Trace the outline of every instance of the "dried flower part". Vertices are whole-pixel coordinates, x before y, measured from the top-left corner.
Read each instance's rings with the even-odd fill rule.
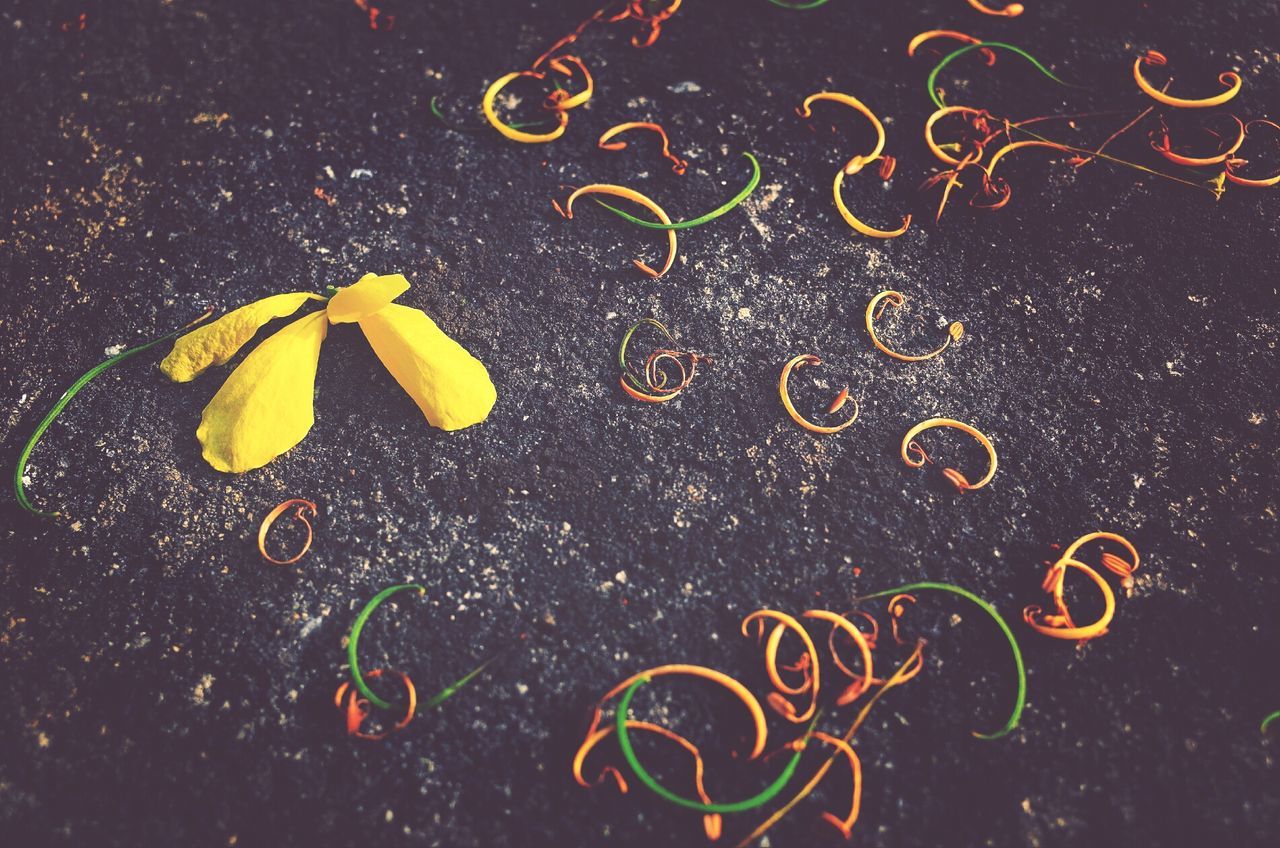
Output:
[[[883,151],[886,139],[883,125],[879,119],[862,101],[850,95],[837,92],[820,92],[808,96],[797,111],[802,118],[812,117],[811,105],[815,102],[824,101],[836,102],[854,109],[868,119],[876,135],[876,142],[870,153],[853,156],[844,167],[843,174],[854,175],[865,166],[876,161]]]
[[[568,121],[568,111],[586,102],[592,96],[594,89],[593,79],[584,63],[575,56],[561,56],[548,61],[548,68],[573,78],[572,64],[578,68],[584,79],[584,89],[572,95],[561,89],[557,89],[548,96],[543,105],[555,115],[556,127],[545,133],[527,132],[501,120],[496,111],[496,98],[507,85],[519,78],[526,77],[539,80],[546,80],[547,72],[530,70],[512,72],[500,77],[489,86],[482,99],[482,109],[488,122],[503,135],[511,140],[523,143],[546,143],[559,138],[565,131]]]
[[[568,198],[563,207],[553,199],[553,207],[566,219],[573,220],[573,203],[577,198],[588,195],[599,194],[614,196],[636,203],[652,212],[663,224],[671,225],[671,219],[664,210],[648,197],[630,188],[609,184],[591,184],[575,190]],[[660,270],[655,270],[640,260],[634,258],[633,263],[648,276],[656,278],[662,276],[671,268],[677,253],[677,243],[674,229],[668,229],[668,254],[664,264]]]
[[[986,474],[977,483],[971,483],[959,470],[952,468],[943,468],[942,473],[960,492],[981,489],[990,482],[997,470],[997,457],[993,445],[985,435],[972,426],[951,418],[931,418],[912,427],[902,439],[900,451],[901,458],[909,467],[920,468],[933,461],[919,444],[915,440],[919,435],[930,429],[941,427],[957,429],[975,438],[987,452],[989,459],[989,466]]]
[[[1140,90],[1159,103],[1180,108],[1207,108],[1221,105],[1230,101],[1238,94],[1242,86],[1242,77],[1233,71],[1222,72],[1217,79],[1226,89],[1216,95],[1204,98],[1190,99],[1172,96],[1152,85],[1143,74],[1143,67],[1157,67],[1166,65],[1168,60],[1161,52],[1151,50],[1134,60],[1133,77]]]
[[[1044,590],[1052,595],[1056,612],[1047,614],[1038,606],[1028,606],[1024,611],[1024,620],[1028,625],[1041,634],[1055,638],[1082,642],[1105,634],[1115,612],[1115,600],[1113,592],[1102,576],[1089,566],[1075,559],[1063,557],[1051,566],[1042,585]],[[1064,598],[1066,572],[1069,568],[1079,570],[1091,580],[1103,596],[1104,610],[1095,622],[1085,625],[1076,625],[1071,616]]]
[[[361,729],[371,713],[369,700],[359,697],[359,692],[348,682],[342,682],[335,693],[334,703],[344,714],[346,731],[348,735],[364,740],[377,741],[404,729],[414,718],[417,708],[417,697],[416,690],[409,676],[401,672],[393,670],[387,672],[379,667],[368,672],[366,678],[377,679],[388,673],[397,676],[406,690],[404,715],[389,728],[379,733],[367,733]]]
[[[653,318],[645,318],[631,326],[624,335],[619,350],[618,361],[621,371],[620,384],[625,393],[637,400],[650,403],[662,403],[672,400],[688,387],[696,375],[697,366],[700,361],[709,361],[709,357],[697,353],[665,348],[655,350],[646,358],[643,370],[638,375],[628,361],[627,350],[631,340],[638,329],[645,326],[652,326],[664,335],[674,345],[675,339],[665,325]],[[667,362],[678,371],[679,377],[673,385],[664,366]],[[686,359],[690,363],[687,369],[684,363]]]
[[[263,558],[276,565],[288,565],[298,562],[310,549],[313,539],[313,528],[305,513],[309,512],[312,517],[317,516],[317,507],[315,503],[301,498],[293,498],[285,501],[275,507],[264,519],[260,526],[258,536],[258,549]],[[305,541],[298,552],[293,557],[281,560],[269,555],[266,545],[268,533],[276,520],[292,507],[296,507],[294,518],[305,525],[306,529]]]
[[[1224,172],[1225,178],[1235,184],[1252,187],[1272,187],[1280,184],[1280,171],[1271,176],[1262,178],[1252,178],[1239,175],[1235,170],[1248,163],[1248,159],[1236,158],[1230,158],[1226,161]],[[1255,119],[1246,124],[1245,132],[1247,138],[1251,128],[1255,125],[1268,127],[1274,131],[1280,131],[1280,125],[1266,119]]]
[[[980,0],[967,0],[968,4],[974,9],[982,14],[990,16],[1009,17],[1015,17],[1021,15],[1024,11],[1024,6],[1020,3],[1012,2],[1001,8],[989,6]]]
[[[742,634],[748,637],[750,625],[754,623],[758,624],[757,638],[762,637],[767,619],[778,622],[771,631],[765,647],[765,665],[767,674],[776,691],[770,694],[767,700],[777,713],[792,723],[802,723],[808,721],[816,715],[818,694],[820,687],[820,666],[815,645],[805,629],[795,618],[783,612],[765,609],[754,612],[744,618],[741,626]],[[790,631],[802,641],[805,651],[801,662],[793,669],[803,671],[803,682],[797,686],[790,686],[782,679],[779,669],[777,656],[783,636]],[[798,712],[787,696],[809,695],[809,704],[803,713]]]
[[[641,129],[655,132],[660,137],[662,145],[662,156],[672,162],[672,171],[678,175],[683,175],[686,171],[688,164],[687,160],[682,159],[671,152],[669,139],[665,131],[659,124],[650,122],[627,122],[616,125],[603,133],[598,141],[598,147],[605,150],[618,151],[627,148],[627,141],[612,141],[616,136],[632,130]]]
[[[851,228],[863,235],[871,237],[885,239],[893,238],[903,235],[909,227],[912,219],[911,213],[904,215],[902,223],[898,228],[891,230],[882,229],[868,225],[852,214],[844,202],[842,195],[842,188],[846,170],[839,170],[836,174],[833,186],[833,195],[835,204],[840,215]]]
[[[789,390],[789,382],[792,372],[808,365],[820,365],[821,361],[817,356],[810,354],[800,354],[788,361],[782,370],[779,382],[779,394],[783,406],[792,420],[805,429],[820,434],[831,434],[839,432],[854,423],[858,417],[859,409],[857,401],[853,400],[854,412],[846,421],[834,426],[825,426],[814,424],[797,411],[790,397]],[[839,408],[833,403],[832,408]],[[847,388],[844,393],[847,398]]]
[[[907,56],[913,57],[922,45],[932,40],[941,38],[959,41],[964,44],[979,44],[982,39],[954,30],[930,30],[919,33],[912,38],[907,47]],[[988,66],[994,65],[996,58],[995,52],[984,47],[980,52]]]
[[[941,346],[925,354],[915,355],[904,354],[891,349],[880,340],[875,331],[874,322],[880,319],[888,307],[898,308],[905,304],[905,295],[893,290],[887,290],[879,293],[870,300],[865,312],[865,323],[867,331],[875,347],[890,356],[901,361],[914,362],[929,360],[939,355],[950,346],[953,341],[959,341],[964,332],[963,324],[954,321],[948,328],[948,337]]]
[[[294,292],[270,296],[233,310],[179,338],[171,351],[160,363],[160,370],[174,382],[189,382],[210,367],[225,364],[266,324],[275,319],[292,315],[308,301],[323,301],[324,297],[308,292]]]

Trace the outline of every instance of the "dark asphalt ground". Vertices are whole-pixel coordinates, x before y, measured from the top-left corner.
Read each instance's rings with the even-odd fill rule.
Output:
[[[758,647],[736,630],[751,609],[843,608],[852,596],[920,579],[958,582],[989,599],[1011,620],[1027,655],[1030,700],[1020,729],[995,743],[968,734],[1000,725],[1012,697],[1007,648],[974,607],[924,595],[909,621],[930,642],[924,675],[886,697],[857,738],[867,786],[854,844],[866,846],[1274,845],[1280,826],[1280,736],[1261,737],[1258,721],[1280,705],[1277,543],[1277,207],[1275,190],[1209,193],[1098,162],[1078,170],[1035,151],[1007,160],[1013,199],[1000,213],[973,213],[960,201],[934,226],[935,194],[914,189],[934,167],[920,137],[931,57],[907,60],[905,42],[921,29],[956,28],[1025,47],[1083,90],[1057,88],[1006,55],[989,71],[972,56],[944,75],[951,99],[1016,114],[1144,108],[1128,67],[1149,46],[1169,55],[1176,91],[1210,93],[1219,70],[1241,71],[1240,116],[1279,116],[1280,6],[1266,2],[1086,4],[1030,0],[1020,19],[983,18],[961,1],[834,0],[813,12],[786,12],[759,0],[688,0],[651,49],[633,50],[626,26],[592,32],[576,48],[597,77],[596,94],[557,143],[535,147],[441,129],[427,110],[433,94],[462,123],[490,79],[525,64],[594,9],[593,2],[382,3],[396,25],[376,32],[351,2],[61,1],[2,4],[0,445],[7,464],[63,388],[106,354],[180,326],[212,303],[226,309],[271,293],[349,284],[365,272],[404,273],[414,285],[403,301],[424,309],[489,366],[500,400],[484,425],[451,435],[429,429],[353,327],[335,327],[322,351],[314,429],[300,446],[259,472],[224,477],[202,463],[193,430],[226,368],[185,386],[167,383],[152,352],[108,372],[75,400],[32,457],[30,495],[69,518],[35,521],[7,503],[0,520],[0,824],[6,845],[701,845],[699,817],[647,796],[575,787],[567,766],[596,696],[629,673],[668,661],[711,664],[766,692]],[[1020,622],[1053,549],[1095,528],[1128,534],[1144,557],[1133,597],[1121,597],[1111,633],[1081,648],[1035,636]],[[364,636],[365,662],[402,668],[429,694],[501,647],[518,644],[479,681],[382,744],[346,739],[329,698],[345,674],[344,638],[360,605],[386,584],[414,579],[429,591],[378,612]],[[659,281],[640,277],[630,258],[658,259],[662,238],[587,207],[570,223],[550,209],[562,186],[616,180],[650,193],[679,219],[713,208],[747,179],[744,149],[758,155],[765,176],[743,208],[681,235],[678,265]],[[862,123],[832,107],[807,126],[792,111],[805,95],[827,87],[859,95],[882,115],[900,168],[888,192],[870,172],[848,179],[849,206],[880,222],[913,210],[913,230],[890,243],[856,237],[835,214],[828,187],[836,167],[870,140]],[[714,361],[680,399],[657,409],[627,401],[616,386],[615,347],[628,324],[653,314]],[[896,444],[909,425],[936,414],[974,422],[996,441],[1001,469],[988,489],[956,496],[935,472],[904,468]],[[714,796],[744,797],[773,772],[733,763],[738,714],[693,687],[668,687],[663,718],[704,744]],[[814,437],[786,419],[774,387],[783,361],[808,350],[826,361],[796,394],[813,409],[847,382],[863,406],[860,422],[836,437]],[[890,287],[912,299],[895,338],[923,346],[961,319],[968,336],[936,361],[908,366],[876,353],[861,326],[867,298]],[[319,502],[315,549],[294,568],[268,567],[255,552],[257,522],[287,496]],[[849,800],[839,776],[769,836],[772,846],[845,844],[818,816]],[[644,117],[661,120],[692,167],[677,178],[642,138],[621,154],[594,149],[605,127]],[[929,445],[977,476],[982,453],[961,437],[938,436]],[[1094,144],[1125,120],[1114,115],[1059,132]],[[1160,165],[1139,133],[1121,140],[1115,154]],[[651,764],[676,786],[682,764],[646,747]],[[726,819],[726,845],[759,822],[752,813]]]

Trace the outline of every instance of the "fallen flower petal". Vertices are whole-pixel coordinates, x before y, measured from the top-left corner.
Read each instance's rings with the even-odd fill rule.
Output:
[[[201,327],[177,339],[172,350],[160,363],[160,370],[174,382],[189,382],[210,367],[223,364],[231,359],[245,343],[252,339],[260,328],[272,320],[293,314],[309,300],[324,301],[322,296],[308,292],[293,292],[267,297],[236,309]]]

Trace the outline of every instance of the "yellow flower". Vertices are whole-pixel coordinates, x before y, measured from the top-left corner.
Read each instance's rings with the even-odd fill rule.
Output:
[[[457,430],[484,421],[496,400],[496,391],[483,364],[441,330],[424,312],[392,302],[410,287],[403,275],[367,275],[351,286],[338,290],[322,310],[293,321],[254,349],[232,373],[205,409],[197,433],[206,461],[218,471],[238,473],[261,467],[302,441],[314,422],[313,398],[320,348],[331,324],[358,323],[380,360],[417,404],[431,425],[446,430]],[[316,294],[297,292],[272,296],[237,309],[179,339],[160,367],[175,382],[189,381],[211,366],[225,363],[270,320],[292,314],[309,300],[325,300]]]

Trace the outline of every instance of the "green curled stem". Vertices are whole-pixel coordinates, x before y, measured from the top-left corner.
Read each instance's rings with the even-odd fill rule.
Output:
[[[1280,720],[1280,709],[1266,716],[1262,721],[1260,725],[1260,733],[1266,733],[1271,724],[1279,720]]]
[[[756,189],[761,179],[761,170],[758,160],[749,152],[742,153],[751,163],[753,171],[751,178],[741,191],[726,203],[708,213],[693,219],[666,224],[644,220],[593,197],[595,202],[634,224],[651,229],[662,230],[680,230],[695,227],[709,222],[725,214],[737,206]]]
[[[353,682],[359,692],[374,705],[382,709],[389,709],[391,704],[374,693],[366,683],[360,671],[358,660],[358,642],[365,623],[376,608],[390,596],[404,590],[415,589],[421,594],[425,594],[426,588],[417,584],[397,584],[382,590],[367,603],[357,616],[352,626],[347,647],[348,661]],[[481,670],[483,666],[452,687],[455,691],[469,679]],[[433,706],[453,694],[451,690],[442,697],[438,695],[431,700]]]
[[[1016,699],[1010,717],[1001,729],[991,734],[985,734],[974,731],[973,735],[979,739],[990,740],[1001,738],[1017,727],[1026,702],[1026,674],[1021,651],[1014,635],[1006,622],[991,604],[968,590],[952,584],[933,582],[918,582],[864,596],[858,600],[867,600],[922,590],[930,590],[947,592],[964,598],[974,603],[992,618],[997,624],[1010,645],[1018,678]]]
[[[1038,71],[1049,79],[1061,85],[1069,87],[1078,87],[1064,81],[1058,77],[1033,56],[1017,46],[1001,42],[988,42],[984,41],[963,46],[944,57],[933,69],[930,73],[927,80],[927,88],[930,97],[937,108],[943,108],[945,104],[937,93],[936,80],[940,72],[955,59],[967,53],[984,48],[997,48],[1010,51],[1022,57],[1034,66]]]
[[[430,101],[430,113],[447,129],[461,133],[487,132],[488,127],[467,127],[456,124],[448,119],[439,108],[438,101],[438,95],[433,95]],[[552,122],[544,121],[536,121],[532,122],[514,122],[508,125],[514,129],[522,129],[532,127],[539,127],[550,126]]]
[[[213,313],[211,309],[195,320],[180,328],[153,340],[121,352],[98,364],[81,376],[68,388],[36,427],[20,453],[14,472],[13,483],[16,500],[23,509],[36,516],[48,518],[59,517],[62,513],[41,511],[32,504],[26,494],[23,479],[28,461],[37,444],[54,421],[76,395],[101,373],[121,362],[139,354],[180,334],[207,319]]]
[[[633,376],[626,362],[626,353],[628,345],[634,333],[643,325],[650,324],[664,334],[668,340],[674,343],[674,338],[668,329],[660,322],[652,318],[644,318],[632,325],[624,335],[619,349],[618,360],[620,368],[624,376],[640,391],[649,390]]]
[[[649,682],[649,677],[639,677],[626,691],[617,708],[616,731],[620,748],[626,761],[639,780],[653,792],[669,802],[681,807],[706,813],[735,813],[750,810],[767,803],[781,792],[794,776],[804,750],[804,743],[810,738],[818,718],[817,714],[812,720],[797,750],[777,779],[757,795],[741,801],[728,803],[705,803],[675,794],[659,783],[643,767],[636,756],[627,730],[627,715],[633,696],[639,687]]]

